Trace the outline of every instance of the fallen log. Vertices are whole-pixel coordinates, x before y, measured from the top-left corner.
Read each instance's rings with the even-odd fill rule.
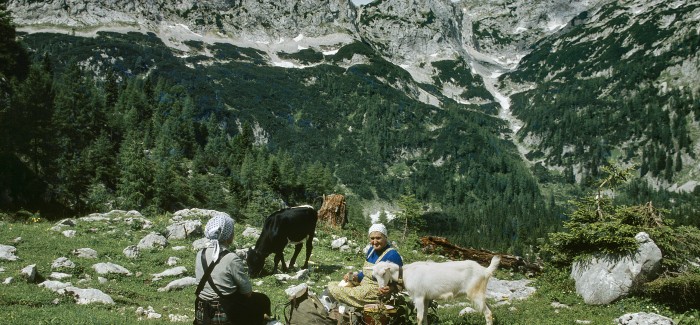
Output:
[[[421,238],[422,250],[426,253],[440,254],[448,257],[454,260],[464,260],[466,259],[473,260],[485,266],[489,264],[493,256],[497,255],[501,256],[501,262],[499,268],[506,268],[522,272],[530,272],[534,274],[540,273],[542,269],[541,265],[525,261],[522,257],[494,252],[482,249],[466,248],[450,243],[445,237],[425,236]]]

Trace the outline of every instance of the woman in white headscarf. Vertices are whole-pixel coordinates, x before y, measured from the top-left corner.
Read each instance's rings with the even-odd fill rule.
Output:
[[[263,324],[268,315],[271,315],[269,298],[261,293],[252,292],[252,288],[245,263],[234,253],[229,253],[228,248],[233,241],[234,220],[229,216],[222,213],[211,218],[205,226],[205,237],[210,240],[208,246],[197,253],[195,264],[195,275],[199,284],[196,291],[195,312],[195,324],[205,325],[214,324],[238,325]]]
[[[386,295],[390,290],[388,287],[380,288],[371,273],[372,266],[381,261],[385,261],[392,262],[400,266],[404,263],[398,251],[391,246],[388,240],[388,230],[383,224],[379,223],[371,226],[368,231],[370,248],[367,253],[364,265],[361,272],[355,273],[350,273],[345,275],[342,283],[351,283],[351,285],[339,285],[339,282],[331,282],[328,286],[328,290],[331,296],[339,302],[351,306],[361,308],[367,304],[378,303],[380,295]]]

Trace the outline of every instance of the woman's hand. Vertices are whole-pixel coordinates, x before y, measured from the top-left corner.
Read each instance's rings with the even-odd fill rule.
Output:
[[[356,273],[352,272],[349,272],[345,274],[343,278],[345,282],[350,282],[354,283],[358,281],[358,276]]]
[[[381,287],[378,289],[380,297],[388,294],[391,292],[391,288],[388,286],[384,286],[386,287]]]

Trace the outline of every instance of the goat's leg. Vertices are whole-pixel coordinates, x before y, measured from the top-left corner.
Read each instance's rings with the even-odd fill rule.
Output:
[[[492,313],[488,307],[485,300],[485,294],[480,294],[472,299],[473,303],[473,304],[476,308],[475,309],[482,313],[484,315],[486,322],[487,325],[492,325],[493,323],[493,318]]]
[[[417,324],[419,325],[423,325],[423,320],[425,317],[425,298],[423,297],[415,297],[413,300],[416,309],[417,315]]]
[[[296,259],[301,250],[303,243],[300,243],[295,245],[295,249],[292,257],[289,263],[289,266],[290,268],[294,266]]]

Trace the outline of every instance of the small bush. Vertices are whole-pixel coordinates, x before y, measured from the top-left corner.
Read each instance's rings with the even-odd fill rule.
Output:
[[[700,278],[700,273],[686,273],[675,277],[664,277],[648,283],[643,286],[643,293],[653,300],[659,303],[665,304],[674,309],[679,310],[700,309]]]

